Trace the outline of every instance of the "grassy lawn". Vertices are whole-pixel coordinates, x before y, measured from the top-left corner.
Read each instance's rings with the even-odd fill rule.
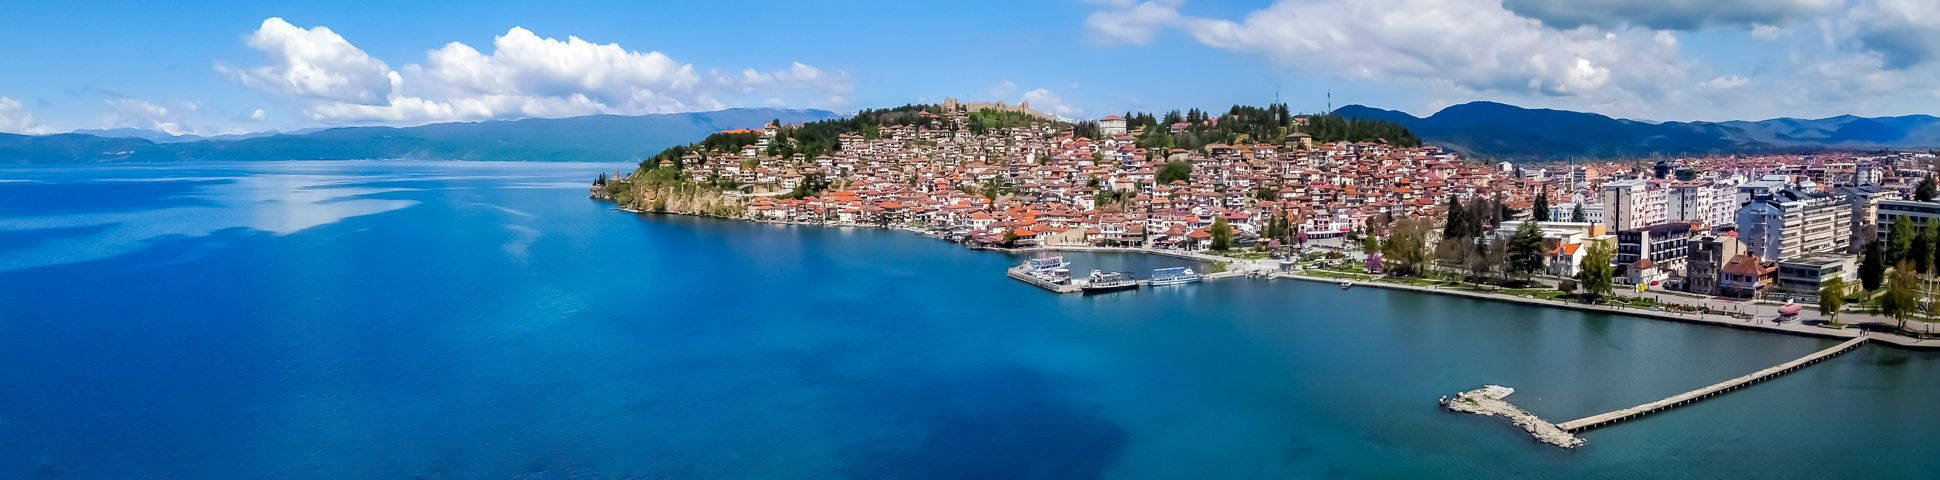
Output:
[[[1358,273],[1342,272],[1326,270],[1307,270],[1305,274],[1311,276],[1327,278],[1354,280],[1367,280],[1371,278],[1370,276]]]
[[[1571,294],[1553,289],[1549,289],[1532,288],[1530,289],[1510,289],[1501,291],[1500,293],[1526,297],[1530,297],[1549,300],[1568,299],[1572,297]]]

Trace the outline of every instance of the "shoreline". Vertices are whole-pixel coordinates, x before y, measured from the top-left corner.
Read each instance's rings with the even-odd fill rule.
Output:
[[[1372,281],[1355,281],[1354,286],[1369,286],[1422,293],[1449,295],[1481,300],[1500,301],[1535,306],[1556,307],[1583,312],[1623,315],[1642,319],[1661,320],[1764,332],[1808,336],[1830,339],[1849,339],[1864,336],[1884,344],[1908,350],[1940,350],[1940,339],[1924,340],[1891,333],[1868,332],[1855,323],[1847,329],[1831,329],[1797,323],[1775,324],[1762,320],[1748,322],[1718,314],[1681,313],[1569,302],[1565,300],[1545,300],[1498,293],[1475,292]],[[1039,246],[1018,248],[965,246],[970,250],[1000,252],[1010,254],[1041,252],[1089,252],[1149,254],[1207,262],[1241,263],[1249,260],[1198,253],[1136,247],[1060,246]],[[863,224],[794,222],[671,212],[651,212],[614,205],[616,210],[637,214],[665,214],[777,225],[866,228],[906,232],[934,239],[943,239],[938,235],[916,229]],[[1270,277],[1334,284],[1338,284],[1342,279],[1273,271]],[[591,195],[592,199],[610,202],[612,200]]]
[[[1474,292],[1371,281],[1354,282],[1355,287],[1366,286],[1424,293],[1449,295],[1481,300],[1492,300],[1536,306],[1557,307],[1584,312],[1611,314],[1658,320],[1776,333],[1809,336],[1831,339],[1851,339],[1863,336],[1878,342],[1911,350],[1940,350],[1940,340],[1922,340],[1896,334],[1868,332],[1856,326],[1845,329],[1831,329],[1794,323],[1776,324],[1761,320],[1748,322],[1718,314],[1690,314],[1578,303],[1561,300],[1545,300],[1505,294]],[[1275,278],[1282,278],[1323,283],[1338,284],[1342,279],[1295,274],[1274,274]]]

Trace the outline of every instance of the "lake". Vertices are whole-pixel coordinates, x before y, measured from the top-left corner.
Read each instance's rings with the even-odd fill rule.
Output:
[[[628,165],[430,162],[268,162],[165,165],[0,168],[0,452],[2,478],[582,478],[1085,478],[1920,477],[1940,467],[1927,441],[1940,429],[1940,355],[1871,345],[1793,374],[1688,407],[1585,434],[1589,444],[1573,452],[1538,444],[1503,420],[1443,412],[1436,398],[1491,382],[1517,388],[1516,403],[1555,422],[1626,407],[1767,367],[1832,344],[1827,340],[1298,280],[1227,279],[1090,297],[1053,295],[1003,275],[1023,258],[885,230],[776,225],[621,212],[584,194],[593,176]],[[1074,267],[1143,270],[1183,261],[1116,254],[1072,254]]]

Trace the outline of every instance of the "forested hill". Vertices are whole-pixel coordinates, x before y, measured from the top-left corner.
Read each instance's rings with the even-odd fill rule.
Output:
[[[1128,112],[1124,115],[1129,131],[1140,131],[1137,142],[1140,147],[1197,149],[1209,144],[1268,143],[1281,144],[1293,133],[1306,133],[1316,142],[1358,141],[1378,141],[1403,146],[1418,146],[1421,142],[1409,129],[1401,125],[1377,119],[1353,118],[1331,115],[1294,115],[1285,104],[1275,103],[1263,107],[1235,105],[1219,115],[1196,109],[1168,111],[1161,116],[1140,112]],[[1081,122],[1077,128],[1080,133],[1095,136],[1096,122]]]
[[[820,110],[741,108],[709,112],[640,115],[636,116],[598,115],[566,118],[447,123],[407,127],[347,127],[261,137],[160,143],[144,138],[73,134],[35,136],[0,134],[0,164],[146,162],[209,160],[311,160],[378,159],[631,162],[665,148],[719,131],[738,128],[757,128],[774,119],[798,123],[839,117],[836,113]]]
[[[875,139],[881,127],[908,125],[951,130],[965,129],[974,134],[1010,127],[1054,122],[1022,113],[986,109],[966,112],[961,125],[944,114],[943,107],[932,104],[912,104],[886,109],[865,109],[850,117],[819,120],[793,125],[783,121],[784,126],[778,129],[776,139],[768,144],[763,154],[779,157],[790,157],[800,152],[807,159],[812,159],[840,150],[839,135],[846,133],[859,134],[866,138]],[[734,153],[758,142],[762,133],[758,131],[723,131],[708,135],[699,142],[671,147],[641,162],[642,167],[648,169],[664,163],[677,167],[684,167],[682,157],[692,153],[712,158],[724,153]]]
[[[1870,118],[1845,115],[1816,119],[1780,118],[1758,121],[1693,122],[1650,122],[1613,118],[1599,114],[1549,109],[1532,109],[1491,102],[1472,102],[1448,107],[1424,118],[1397,111],[1350,104],[1335,111],[1336,116],[1396,123],[1412,130],[1428,142],[1480,157],[1556,159],[1641,157],[1662,154],[1718,154],[1839,150],[1920,149],[1940,148],[1940,118],[1927,115]]]

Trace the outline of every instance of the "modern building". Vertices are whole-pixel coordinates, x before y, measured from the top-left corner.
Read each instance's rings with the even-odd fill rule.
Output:
[[[1849,250],[1851,235],[1851,206],[1842,197],[1813,189],[1789,188],[1773,192],[1755,192],[1750,202],[1738,209],[1736,225],[1740,240],[1746,244],[1749,253],[1767,261],[1772,261],[1816,252],[1843,252]]]
[[[1648,264],[1663,272],[1681,271],[1689,253],[1688,242],[1703,230],[1696,223],[1670,222],[1650,226],[1618,231],[1615,258],[1618,265],[1628,267]]]
[[[1723,266],[1731,259],[1741,256],[1746,250],[1744,244],[1731,234],[1707,235],[1691,240],[1688,244],[1688,254],[1685,274],[1681,283],[1685,291],[1707,295],[1717,295],[1721,293],[1720,281]]]
[[[1602,185],[1603,218],[1613,229],[1621,231],[1661,223],[1666,219],[1665,213],[1668,196],[1664,183],[1638,179],[1628,179],[1608,182]]]
[[[1728,187],[1721,188],[1707,180],[1673,182],[1668,188],[1666,211],[1666,221],[1681,222],[1696,222],[1709,227],[1732,225],[1735,221],[1735,212],[1739,206]]]
[[[1779,261],[1776,283],[1777,290],[1788,295],[1816,299],[1824,284],[1834,279],[1840,279],[1851,285],[1855,283],[1856,271],[1853,256],[1841,253],[1826,252],[1806,255]]]
[[[1844,195],[1852,209],[1852,216],[1849,252],[1857,253],[1868,243],[1874,240],[1869,233],[1877,220],[1879,203],[1895,198],[1896,194],[1885,190],[1874,184],[1863,184],[1863,185],[1840,187],[1839,194]]]
[[[1905,200],[1880,200],[1874,208],[1875,214],[1873,219],[1877,234],[1873,241],[1888,239],[1893,225],[1901,218],[1907,218],[1915,228],[1923,228],[1929,222],[1940,217],[1940,203]]]

